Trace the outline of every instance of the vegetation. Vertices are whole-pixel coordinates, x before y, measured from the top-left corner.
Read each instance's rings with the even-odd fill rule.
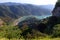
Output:
[[[3,18],[1,16],[1,20],[2,18],[4,22],[5,21],[3,25],[1,26],[0,24],[0,40],[60,40],[60,17],[53,16],[40,20],[34,18],[33,20],[33,18],[28,20],[28,19],[24,21],[19,23],[19,25],[15,26],[13,26],[11,22],[8,21],[12,21],[16,18],[18,18],[18,16],[16,16],[16,13],[14,17],[13,16],[10,18],[10,16],[6,15],[9,17]],[[58,0],[58,2],[57,2],[55,7],[56,9],[59,5],[60,7],[60,0]],[[4,17],[3,13],[2,14]],[[13,20],[12,17],[14,18]],[[21,15],[23,15],[22,13]],[[11,18],[12,20],[10,20]],[[1,7],[0,6],[0,8],[1,8]],[[4,11],[4,13],[5,13],[5,12]],[[24,13],[25,13],[25,12],[24,11]],[[8,20],[8,18],[9,18],[9,19]],[[6,22],[6,23],[5,24],[5,22]]]
[[[41,20],[39,24],[39,21],[37,24],[39,25],[37,25],[33,27],[31,25],[31,27],[27,24],[26,23],[21,26],[17,26],[19,25],[15,26],[10,25],[12,24],[8,25],[6,23],[2,26],[0,26],[0,37],[1,39],[4,38],[11,40],[17,39],[15,40],[20,39],[18,40],[23,39],[23,40],[26,39],[24,40],[35,39],[40,39],[44,40],[46,38],[48,40],[49,39],[58,38],[55,40],[59,39],[60,35],[60,20],[59,22],[60,18],[53,16],[48,18],[42,20],[42,22]]]
[[[17,27],[16,27],[9,25],[5,25],[1,27],[0,28],[0,37],[3,38],[9,38],[7,39],[16,38],[20,38],[21,37],[20,33],[21,33],[20,29]]]

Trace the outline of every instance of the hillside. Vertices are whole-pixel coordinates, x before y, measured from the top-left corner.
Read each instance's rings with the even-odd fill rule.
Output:
[[[51,15],[51,10],[46,8],[45,9],[43,5],[39,6],[37,5],[27,4],[15,3],[8,2],[6,3],[0,3],[0,19],[1,17],[4,21],[8,22],[6,21],[12,21],[19,18],[23,16],[31,15],[38,16],[47,15]],[[51,5],[45,5],[45,7],[49,6]]]
[[[8,4],[7,3],[4,4],[4,3],[3,4],[0,4],[1,6],[0,6],[0,11],[1,13],[0,13],[1,14],[0,16],[2,19],[0,19],[0,40],[3,38],[3,40],[7,39],[6,40],[60,40],[60,17],[57,17],[57,15],[60,15],[56,13],[60,13],[59,11],[60,11],[60,10],[58,10],[56,11],[56,9],[55,8],[57,8],[57,10],[60,4],[59,5],[57,4],[58,2],[55,4],[58,5],[57,7],[55,6],[54,10],[53,11],[52,13],[56,15],[53,15],[51,16],[50,12],[51,12],[52,9],[50,10],[50,8],[48,6],[46,10],[46,6],[43,7],[43,6],[36,6],[36,5],[31,5],[31,4],[20,4],[19,2],[17,5],[16,3],[8,3]],[[13,24],[12,23],[9,23],[9,21],[14,20]],[[6,18],[6,22],[8,20],[8,22],[7,22],[9,25],[6,24],[4,21],[5,21]],[[43,12],[43,14],[39,12]],[[45,13],[47,11],[47,13]],[[3,21],[2,19],[4,19]],[[17,11],[19,11],[17,12]],[[32,12],[30,13],[30,12]],[[38,12],[36,13],[36,12]],[[2,25],[4,25],[2,26]],[[4,39],[4,38],[6,38]],[[48,8],[49,8],[49,9]],[[26,11],[27,10],[27,11]],[[50,11],[49,10],[50,10]],[[49,11],[49,12],[48,12]],[[39,14],[39,15],[38,14]],[[14,26],[13,26],[14,25]]]

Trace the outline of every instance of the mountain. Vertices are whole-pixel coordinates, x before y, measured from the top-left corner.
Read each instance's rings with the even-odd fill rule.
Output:
[[[21,3],[12,3],[12,2],[7,2],[7,3],[0,3],[0,18],[7,22],[7,21],[13,21],[13,20],[17,19],[23,16],[34,15],[34,16],[51,15],[51,10],[50,9],[47,9],[48,6],[43,6],[41,5],[41,6],[38,6],[38,5],[32,5],[32,4],[21,4]],[[42,8],[45,7],[45,8]],[[51,6],[49,5],[49,6]]]
[[[55,6],[51,4],[47,5],[41,5],[41,7],[49,10],[52,11]]]

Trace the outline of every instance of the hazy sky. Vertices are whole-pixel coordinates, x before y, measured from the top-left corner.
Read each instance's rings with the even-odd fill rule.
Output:
[[[42,5],[53,4],[54,5],[55,4],[57,0],[0,0],[0,4],[2,2],[15,2],[19,3],[17,2],[22,3],[27,3],[31,4]]]

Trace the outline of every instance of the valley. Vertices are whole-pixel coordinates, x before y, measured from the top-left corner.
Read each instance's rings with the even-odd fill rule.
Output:
[[[0,39],[3,40],[22,40],[20,39],[25,40],[33,40],[31,39],[36,40],[59,40],[60,38],[60,17],[56,16],[59,15],[60,11],[59,13],[58,7],[60,6],[60,2],[57,2],[55,6],[55,7],[54,9],[54,5],[49,5],[51,4],[47,5],[39,5],[27,4],[17,3],[11,2],[8,2],[4,3],[0,3]],[[55,14],[58,13],[57,15]],[[56,13],[56,9],[57,11]]]

